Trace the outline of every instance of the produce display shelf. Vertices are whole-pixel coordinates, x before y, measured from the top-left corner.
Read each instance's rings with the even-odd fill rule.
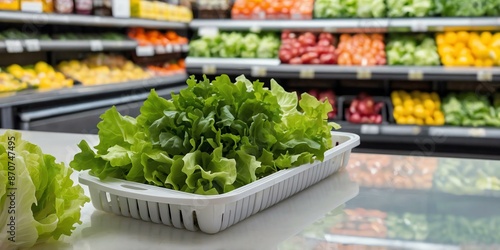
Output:
[[[27,12],[0,11],[0,22],[15,22],[35,25],[46,24],[69,25],[97,26],[100,27],[142,27],[147,28],[170,29],[185,29],[188,27],[187,23],[143,19],[133,18],[122,18],[106,17],[86,15],[64,14],[31,13]]]
[[[90,51],[109,51],[130,50],[135,49],[139,44],[135,41],[130,40],[120,41],[92,40],[19,40],[23,47],[23,51],[33,52],[40,51],[77,51],[81,50]],[[0,51],[2,52],[9,51],[5,42],[0,41]]]
[[[460,145],[466,144],[470,145],[476,143],[484,144],[490,142],[492,146],[496,145],[498,147],[498,141],[500,138],[500,128],[480,128],[464,127],[442,126],[430,126],[408,125],[386,124],[353,124],[346,122],[338,122],[342,127],[341,131],[355,133],[363,136],[363,141],[368,141],[372,139],[383,142],[383,141],[406,142],[412,143],[418,138],[434,138],[437,143],[452,143],[458,141],[453,139],[460,139]]]
[[[148,91],[153,88],[160,88],[182,83],[187,79],[187,75],[183,73],[169,76],[156,77],[148,79],[125,82],[126,83],[109,84],[90,86],[75,85],[71,88],[53,90],[45,91],[33,89],[34,90],[25,90],[17,92],[0,93],[0,108],[10,107],[44,102],[59,101],[59,100],[97,95],[108,94],[129,91],[135,92],[144,91]]]
[[[137,42],[132,40],[117,41],[101,40],[43,40],[29,39],[27,40],[13,40],[18,42],[18,47],[21,46],[21,48],[12,52],[4,41],[0,41],[0,52],[16,53],[25,52],[50,51],[91,51],[95,52],[102,51],[118,51],[133,50],[135,49],[138,56],[149,56],[157,54],[165,54],[185,52],[189,52],[189,47],[187,44],[179,45],[166,45],[154,46],[156,45],[139,46]]]
[[[439,244],[423,242],[411,241],[392,239],[377,238],[365,237],[354,236],[340,235],[326,234],[322,240],[326,240],[328,242],[333,243],[350,244],[361,245],[374,246],[387,247],[399,249],[426,249],[431,250],[435,249],[444,250],[457,250],[462,249],[458,246],[452,245]]]
[[[417,81],[428,80],[484,81],[485,82],[496,81],[500,81],[500,68],[449,67],[433,66],[429,67],[411,66],[349,66],[327,65],[299,65],[279,64],[279,60],[273,58],[275,65],[260,63],[258,60],[248,64],[248,59],[237,58],[233,59],[209,58],[200,58],[186,57],[186,65],[188,73],[207,74],[246,74],[255,77],[278,77],[298,79],[353,79],[368,80],[372,79],[387,80],[413,80]]]
[[[335,33],[354,32],[415,32],[442,31],[448,29],[468,29],[473,28],[487,30],[498,30],[500,27],[500,18],[496,17],[424,17],[422,18],[351,18],[303,20],[223,20],[194,20],[189,24],[192,29],[215,28],[222,30],[235,30],[252,31],[271,30],[278,31],[286,29],[290,29],[300,31],[322,31]]]

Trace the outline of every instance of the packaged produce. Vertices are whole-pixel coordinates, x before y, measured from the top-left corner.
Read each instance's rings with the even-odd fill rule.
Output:
[[[73,13],[74,9],[74,5],[73,0],[54,0],[54,8],[55,12],[63,14],[68,14]]]
[[[88,56],[85,60],[80,61],[76,60],[66,61],[59,63],[58,68],[60,71],[85,85],[93,85],[102,84],[117,83],[150,78],[152,76],[143,70],[143,69],[132,62],[119,55],[96,54]]]
[[[421,17],[430,16],[434,15],[439,7],[435,2],[441,0],[387,0],[387,17]]]
[[[70,176],[73,171],[62,163],[57,163],[55,157],[43,153],[41,148],[23,139],[20,132],[8,130],[0,138],[0,157],[3,162],[0,166],[0,249],[25,249],[31,247],[37,243],[53,239],[57,240],[63,235],[71,235],[75,224],[81,224],[80,217],[81,206],[90,201],[85,195],[82,188],[74,183]]]
[[[325,150],[332,148],[331,131],[335,124],[327,122],[327,113],[333,109],[328,102],[321,102],[307,94],[302,94],[300,102],[295,93],[286,92],[279,84],[272,80],[269,89],[263,87],[264,83],[257,81],[251,82],[241,75],[234,84],[227,75],[222,75],[211,81],[205,77],[200,83],[193,76],[187,81],[188,87],[177,94],[172,94],[172,100],[161,99],[153,89],[141,109],[141,114],[136,118],[120,115],[114,106],[101,116],[102,120],[98,125],[100,144],[95,146],[96,152],[83,140],[79,145],[82,151],[76,155],[70,166],[78,170],[90,169],[90,174],[103,178],[108,176],[193,193],[208,195],[226,193],[277,171],[294,167],[317,160],[323,160]]]
[[[232,8],[232,12],[231,13],[232,19],[312,19],[313,5],[313,0],[236,0]]]
[[[384,0],[316,0],[314,7],[314,14],[315,18],[324,18],[347,17],[374,18],[386,17],[386,5]]]
[[[330,232],[334,234],[341,235],[356,236],[378,238],[387,238],[387,228],[384,222],[387,216],[385,212],[378,210],[369,210],[361,208],[357,208],[355,209],[344,209],[345,214],[344,218],[341,223],[336,224],[335,226],[330,229]]]
[[[92,7],[92,11],[93,15],[100,16],[111,16],[112,14],[112,0],[93,0]]]
[[[168,21],[185,22],[189,22],[192,20],[193,16],[191,9],[185,6],[179,6],[170,4],[163,2],[157,1],[135,0],[130,0],[130,15],[133,17],[149,19],[161,20]]]
[[[355,154],[351,159],[346,169],[349,173],[352,180],[364,187],[403,189],[427,190],[431,188],[433,184],[433,176],[437,167],[437,160],[434,158],[416,157],[400,156],[390,156],[370,154]]]
[[[92,14],[93,6],[93,1],[91,0],[74,0],[75,8],[75,13],[78,14],[88,15]]]
[[[43,0],[43,12],[48,13],[52,13],[54,10],[54,0]]]
[[[330,33],[320,33],[318,36],[310,32],[306,32],[302,34],[295,33],[287,31],[284,31],[281,36],[281,45],[279,51],[279,57],[282,63],[297,64],[337,64],[337,55],[335,52],[335,46],[336,40]]]
[[[340,42],[337,49],[338,59],[338,64],[347,66],[354,65],[369,66],[382,65],[386,65],[386,57],[384,39],[383,35],[379,34],[357,34],[353,35],[347,34],[342,34],[340,37]]]
[[[439,95],[434,92],[430,93],[417,91],[413,91],[410,93],[403,90],[399,91],[394,91],[391,93],[391,97],[394,108],[393,113],[394,118],[397,124],[435,125],[440,126],[445,124],[445,117],[441,109],[441,103]]]
[[[0,10],[20,10],[20,0],[0,0]]]
[[[273,33],[258,33],[226,32],[222,32],[215,36],[205,36],[196,39],[192,39],[189,45],[190,50],[189,55],[195,57],[210,57],[233,58],[276,58],[278,53],[278,49],[281,44],[277,35]]]
[[[224,19],[229,18],[230,4],[228,0],[199,0],[194,3],[193,9],[196,13],[198,19]]]
[[[380,124],[384,121],[381,113],[384,106],[384,102],[375,102],[372,97],[364,93],[360,93],[355,99],[351,101],[348,108],[345,108],[345,119],[351,123],[358,124]]]
[[[326,100],[331,104],[333,109],[332,111],[328,113],[328,119],[332,119],[336,118],[337,114],[336,96],[333,90],[329,89],[323,90],[313,89],[311,89],[307,91],[307,93],[321,101],[326,101]]]
[[[188,38],[180,36],[174,31],[161,32],[157,30],[149,30],[147,31],[143,28],[131,28],[128,32],[128,37],[137,41],[141,46],[148,45],[166,45],[170,44],[183,45],[188,43]]]
[[[500,127],[500,114],[490,102],[486,96],[479,95],[475,93],[470,92],[468,93],[463,93],[459,94],[451,93],[444,99],[442,108],[446,119],[446,124],[458,126],[470,126],[474,127],[485,126],[489,126]]]
[[[396,65],[419,66],[435,66],[440,65],[440,58],[438,53],[436,44],[433,39],[425,35],[422,34],[418,35],[390,35],[389,42],[387,45],[387,57],[388,65]]]
[[[11,65],[6,68],[6,71],[30,87],[42,89],[51,89],[69,87],[73,87],[73,80],[67,78],[60,72],[56,72],[53,67],[47,64],[46,62],[41,61],[32,66],[26,66],[22,67],[16,64]]]
[[[463,66],[490,67],[496,65],[500,65],[500,33],[493,34],[489,31],[481,32],[482,33],[461,31],[457,32],[449,31],[448,32],[437,34],[436,39],[438,46],[438,51],[444,66]]]

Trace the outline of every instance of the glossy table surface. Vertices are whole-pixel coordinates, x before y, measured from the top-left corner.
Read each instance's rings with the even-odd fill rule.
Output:
[[[71,237],[36,245],[33,249],[72,249],[76,250],[113,249],[357,249],[500,249],[500,161],[364,154],[352,153],[347,168],[311,187],[215,235],[193,232],[119,216],[95,210],[90,202],[82,208],[82,224],[77,226]],[[78,151],[77,144],[82,138],[95,145],[98,141],[97,136],[91,135],[32,132],[23,131],[23,138],[41,146],[44,153],[52,154],[60,161],[69,163]],[[77,172],[73,177],[77,181]]]

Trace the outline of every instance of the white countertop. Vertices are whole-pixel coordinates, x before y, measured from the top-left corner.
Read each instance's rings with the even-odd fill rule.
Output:
[[[76,225],[76,229],[70,237],[63,236],[59,241],[53,241],[36,245],[33,249],[55,250],[64,249],[82,250],[141,249],[286,249],[294,243],[287,240],[300,233],[304,228],[308,227],[331,211],[357,195],[359,191],[358,185],[350,181],[347,172],[342,172],[332,176],[284,201],[276,205],[258,213],[239,223],[215,235],[211,235],[200,232],[193,232],[116,215],[99,211],[94,208],[91,203],[87,203],[82,209],[82,225]],[[92,146],[98,143],[98,136],[92,135],[53,133],[22,131],[23,139],[27,140],[40,146],[44,153],[54,155],[57,160],[68,164],[79,150],[77,145],[83,138]],[[73,179],[77,180],[78,173],[74,172]],[[89,195],[88,188],[83,186],[87,195]]]

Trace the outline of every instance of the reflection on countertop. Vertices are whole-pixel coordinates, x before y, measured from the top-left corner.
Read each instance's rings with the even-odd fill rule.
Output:
[[[500,195],[498,197],[500,172],[500,161],[491,161],[443,158],[416,158],[405,156],[373,155],[367,154],[353,154],[347,169],[350,174],[350,178],[358,182],[362,188],[359,195],[347,203],[343,211],[339,210],[314,223],[297,235],[283,243],[284,249],[367,249],[371,250],[388,249],[500,249]]]
[[[77,249],[93,250],[123,249],[168,249],[276,249],[279,243],[294,235],[329,212],[341,206],[358,194],[359,186],[350,180],[347,172],[341,171],[297,194],[265,210],[260,212],[222,232],[212,235],[199,232],[192,232],[167,226],[120,216],[95,210],[90,215],[90,223],[82,226],[82,230],[71,235],[73,245],[82,246]],[[51,244],[41,244],[34,249],[51,249]]]

